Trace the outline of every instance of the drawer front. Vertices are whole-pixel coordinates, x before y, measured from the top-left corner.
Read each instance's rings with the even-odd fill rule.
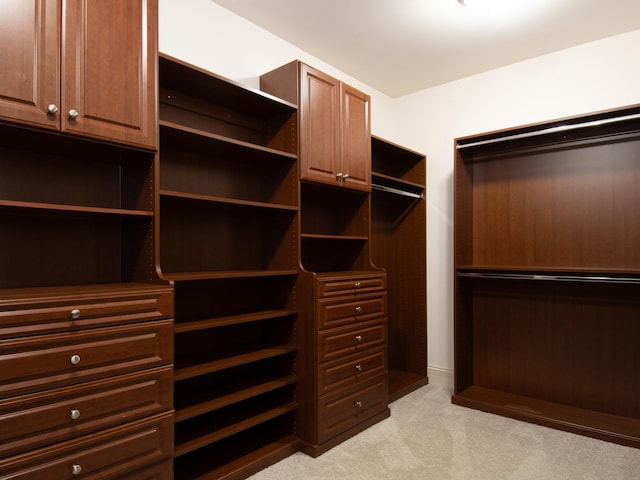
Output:
[[[160,291],[111,297],[64,299],[48,299],[44,301],[30,301],[3,302],[0,312],[0,339],[69,331],[91,328],[165,319],[173,317],[173,293]]]
[[[319,416],[318,443],[321,443],[345,431],[370,417],[374,416],[387,408],[388,400],[386,374],[371,381],[357,384],[353,388],[329,394],[321,398],[319,404]]]
[[[386,306],[386,294],[376,293],[378,294],[359,295],[326,299],[321,299],[317,301],[317,312],[316,316],[318,324],[318,329],[329,328],[369,320],[387,315]]]
[[[317,361],[320,362],[351,353],[361,351],[373,346],[386,342],[386,331],[384,319],[371,322],[365,322],[347,327],[343,327],[320,331],[318,334],[317,357]]]
[[[171,363],[173,359],[173,334],[172,321],[163,321],[89,330],[79,332],[42,336],[0,341],[0,396],[14,395],[35,391],[39,389],[57,387]]]
[[[16,480],[40,480],[45,479],[68,480],[79,478],[121,479],[141,468],[169,457],[172,453],[173,437],[173,424],[171,415],[163,415],[85,436],[73,441],[59,443],[52,446],[22,454],[3,460],[0,464],[0,478],[10,478]]]
[[[356,294],[384,290],[386,289],[386,274],[380,273],[365,275],[320,277],[316,284],[316,296],[319,298],[327,296],[332,296],[350,294]]]
[[[163,367],[144,371],[47,391],[43,393],[19,396],[0,401],[0,429],[2,441],[0,445],[0,457],[11,455],[26,450],[65,440],[148,416],[172,410],[173,377],[171,367]]]
[[[357,382],[367,380],[378,375],[386,373],[387,367],[386,348],[375,348],[359,354],[341,358],[328,362],[324,362],[318,366],[318,391],[320,395],[332,390],[350,385]]]

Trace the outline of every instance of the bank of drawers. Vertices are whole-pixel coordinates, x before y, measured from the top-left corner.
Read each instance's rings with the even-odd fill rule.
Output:
[[[172,389],[173,333],[173,296],[170,288],[138,284],[124,284],[78,287],[7,290],[0,292],[0,478],[32,479],[93,478],[169,478],[155,464],[171,457],[173,448]]]
[[[371,417],[383,412],[388,407],[387,372],[386,275],[377,274],[320,276],[316,285],[316,325],[317,331],[316,346],[318,407],[318,443],[322,443],[345,432]]]

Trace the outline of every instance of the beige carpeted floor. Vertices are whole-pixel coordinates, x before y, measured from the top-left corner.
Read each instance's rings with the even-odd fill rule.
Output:
[[[504,480],[640,480],[640,450],[621,446],[473,410],[451,404],[449,391],[428,386],[420,389],[391,404],[391,417],[374,426],[315,459],[298,453],[252,476],[252,480]]]

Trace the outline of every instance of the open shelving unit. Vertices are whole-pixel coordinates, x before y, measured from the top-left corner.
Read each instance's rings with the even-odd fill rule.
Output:
[[[428,383],[427,368],[426,258],[426,156],[375,136],[371,136],[372,160],[371,233],[371,256],[373,263],[387,272],[388,305],[389,392],[391,402]]]
[[[636,345],[640,332],[638,313],[640,306],[640,223],[634,207],[640,200],[640,106],[632,107],[464,138],[456,140],[455,193],[455,403],[625,445],[640,447],[640,355]]]
[[[159,63],[160,92],[159,253],[162,276],[175,284],[175,368],[174,373],[175,427],[174,478],[242,478],[298,450],[294,427],[298,408],[296,363],[298,314],[296,284],[298,272],[298,184],[296,107],[275,97],[250,89],[162,54]]]

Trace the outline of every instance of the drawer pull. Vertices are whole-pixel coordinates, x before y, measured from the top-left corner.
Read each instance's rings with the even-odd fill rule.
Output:
[[[74,475],[78,475],[82,472],[82,468],[81,465],[77,464],[73,464],[75,465],[72,465],[71,472]]]
[[[358,289],[362,288],[361,287],[361,282],[356,282],[355,284],[355,288]]]
[[[361,342],[363,341],[363,337],[360,335],[356,335],[355,338],[356,342]]]
[[[356,305],[355,310],[357,313],[361,313],[362,309],[362,307],[361,306],[357,306]]]
[[[72,365],[77,365],[80,363],[81,359],[79,355],[75,354],[71,356],[70,361]]]
[[[363,406],[363,402],[359,400],[355,402],[355,406],[359,407],[357,408],[362,408]]]
[[[72,420],[76,420],[79,419],[80,415],[80,411],[76,409],[72,409],[70,413],[70,417]]]
[[[359,372],[360,372],[364,369],[363,368],[361,364],[359,364],[355,366],[355,369]]]
[[[81,313],[79,309],[72,309],[70,313],[72,319],[75,319],[73,320],[80,318]]]

